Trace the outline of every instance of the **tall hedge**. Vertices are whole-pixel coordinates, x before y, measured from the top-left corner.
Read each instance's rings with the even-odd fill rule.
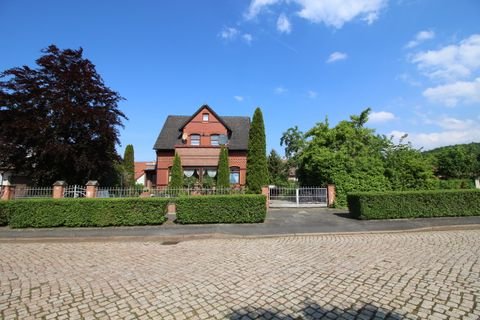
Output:
[[[246,183],[249,190],[254,193],[261,193],[261,188],[268,184],[268,178],[269,180],[266,151],[266,139],[265,130],[262,112],[260,108],[257,108],[254,113],[251,126],[250,126],[248,146],[247,162]]]
[[[348,194],[347,198],[350,215],[355,218],[366,219],[385,219],[408,218],[433,217],[460,216],[471,216],[480,215],[480,190],[470,190],[439,190],[417,191],[391,192],[363,192]]]
[[[266,197],[263,195],[214,195],[210,196],[200,196],[180,197],[175,200],[176,206],[176,210],[177,222],[184,224],[228,223],[253,223],[264,222],[266,215]]]
[[[222,145],[220,152],[220,154],[218,168],[217,183],[217,187],[224,188],[229,188],[230,186],[229,168],[228,149],[223,146]]]
[[[133,187],[135,184],[135,178],[134,157],[134,150],[133,145],[130,144],[126,146],[124,154],[123,164],[124,176],[125,178],[124,185],[128,187]]]
[[[31,227],[35,228],[48,227],[93,227],[116,226],[153,225],[163,223],[166,219],[166,210],[170,199],[160,198],[128,198],[106,199],[53,199],[29,199],[23,200],[7,201],[2,205],[0,210],[5,212],[8,217],[8,224],[13,228],[22,228]]]
[[[169,183],[169,187],[174,188],[183,188],[184,184],[184,178],[182,166],[180,157],[176,152],[175,154],[171,174],[171,179]]]

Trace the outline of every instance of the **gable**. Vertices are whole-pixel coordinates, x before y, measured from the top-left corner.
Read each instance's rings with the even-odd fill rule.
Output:
[[[182,135],[184,128],[188,131],[194,130],[192,129],[200,130],[203,122],[202,116],[202,112],[206,107],[212,111],[208,106],[203,106],[192,116],[185,116],[169,115],[166,120],[159,134],[153,147],[154,150],[174,150],[176,145],[182,145]],[[248,137],[250,126],[250,117],[234,116],[228,116],[220,117],[214,112],[211,112],[209,118],[215,121],[217,127],[211,130],[221,129],[228,133],[229,137],[229,141],[228,148],[231,150],[247,150],[248,146]],[[200,128],[194,128],[192,124],[199,124]],[[200,132],[189,132],[192,133],[202,133]]]

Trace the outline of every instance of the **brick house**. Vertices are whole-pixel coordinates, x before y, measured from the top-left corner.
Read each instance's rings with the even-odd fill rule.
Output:
[[[175,152],[180,156],[185,177],[190,179],[194,178],[201,184],[207,177],[216,178],[221,145],[228,147],[229,155],[230,180],[233,185],[240,186],[245,185],[248,141],[250,125],[250,118],[241,116],[219,116],[209,105],[202,105],[192,116],[184,116],[172,115],[168,116],[154,145],[156,152],[156,172],[150,178],[156,187],[162,187],[168,185],[172,165]]]

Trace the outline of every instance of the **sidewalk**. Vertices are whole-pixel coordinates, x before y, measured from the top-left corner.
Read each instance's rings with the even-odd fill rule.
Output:
[[[0,227],[0,242],[23,241],[85,241],[108,240],[144,240],[177,241],[210,238],[224,238],[289,236],[307,234],[332,233],[357,233],[390,232],[421,230],[463,229],[480,229],[480,216],[472,217],[429,218],[393,220],[357,220],[349,218],[346,211],[331,209],[318,209],[291,208],[287,209],[269,209],[265,223],[257,224],[221,224],[199,225],[178,225],[171,222],[158,226],[114,227],[100,228],[54,228],[32,229],[11,229],[7,227]]]

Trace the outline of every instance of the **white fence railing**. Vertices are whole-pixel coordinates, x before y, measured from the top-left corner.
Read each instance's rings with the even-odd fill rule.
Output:
[[[295,188],[275,187],[271,187],[269,191],[270,197],[270,207],[325,207],[328,205],[327,188],[317,187],[305,187]]]
[[[246,193],[244,189],[230,188],[173,188],[153,189],[131,188],[107,187],[101,187],[97,189],[96,198],[115,198],[138,197],[161,197],[172,198],[180,196],[201,195],[221,195],[242,194]]]
[[[15,191],[14,197],[17,199],[38,198],[51,198],[53,194],[53,188],[51,187],[25,187],[21,188],[16,188]]]

